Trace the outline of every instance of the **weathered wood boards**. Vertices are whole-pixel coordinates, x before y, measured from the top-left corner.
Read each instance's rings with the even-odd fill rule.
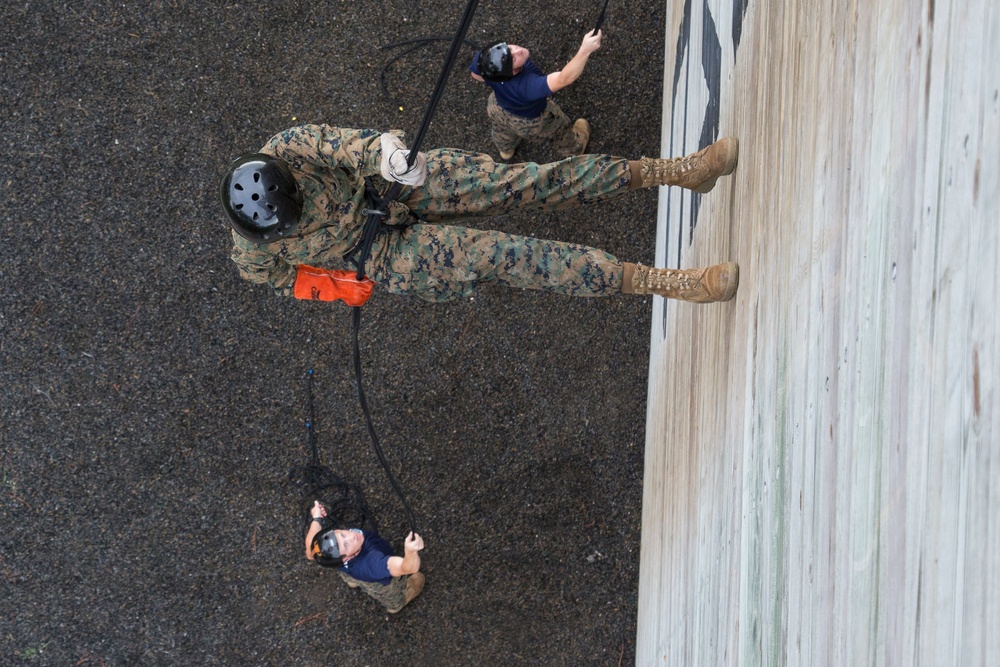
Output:
[[[644,497],[637,663],[641,665],[803,664],[1000,665],[1000,414],[998,410],[1000,255],[1000,5],[990,0],[764,3],[693,0],[667,5],[663,155],[686,154],[722,135],[741,138],[738,172],[702,198],[664,188],[661,194],[657,265],[690,267],[733,258],[742,265],[741,289],[734,303],[702,306],[658,300],[653,319]]]

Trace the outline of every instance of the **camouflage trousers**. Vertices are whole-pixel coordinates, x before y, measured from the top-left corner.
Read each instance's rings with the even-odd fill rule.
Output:
[[[584,148],[584,138],[576,133],[568,117],[552,99],[548,99],[546,108],[538,118],[525,118],[505,110],[497,104],[495,94],[491,93],[487,106],[487,114],[491,122],[491,135],[494,143],[500,152],[513,152],[522,141],[532,142],[552,139],[554,150],[561,156],[579,155]]]
[[[405,595],[406,585],[409,575],[394,577],[389,584],[384,584],[359,580],[342,571],[338,570],[338,574],[349,586],[361,588],[364,592],[384,606],[387,610],[395,612],[403,608],[405,604]]]
[[[536,289],[576,296],[603,296],[621,292],[623,267],[619,260],[607,252],[587,246],[438,223],[526,211],[554,211],[602,201],[622,195],[630,189],[628,160],[604,155],[583,155],[548,164],[524,163],[511,165],[494,162],[490,156],[449,149],[427,151],[428,177],[423,188],[404,188],[401,201],[420,222],[404,229],[395,229],[380,238],[373,252],[370,275],[391,292],[415,295],[430,301],[447,301],[473,295],[480,284],[494,284],[527,289]]]

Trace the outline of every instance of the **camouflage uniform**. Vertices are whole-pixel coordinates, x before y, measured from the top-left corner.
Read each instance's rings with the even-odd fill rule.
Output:
[[[384,606],[389,611],[396,612],[402,609],[406,604],[405,595],[407,581],[410,575],[404,575],[397,577],[393,577],[391,583],[383,584],[376,582],[370,582],[357,579],[345,572],[337,570],[340,577],[352,588],[360,587],[364,592]]]
[[[487,106],[487,114],[491,122],[491,136],[500,153],[511,153],[516,149],[522,140],[535,141],[552,140],[554,149],[560,156],[580,155],[585,146],[585,139],[573,128],[569,119],[555,101],[549,98],[545,109],[540,116],[533,118],[522,117],[505,110],[497,103],[495,94],[491,92]]]
[[[528,163],[513,165],[494,162],[490,156],[452,149],[427,150],[427,182],[419,188],[403,187],[399,201],[389,203],[386,223],[394,228],[376,238],[365,273],[391,292],[415,295],[430,301],[446,301],[473,294],[482,282],[543,290],[578,296],[599,296],[621,292],[622,263],[604,251],[585,246],[441,224],[463,219],[528,211],[551,211],[602,201],[628,192],[630,179],[627,159],[601,155],[585,155],[547,164]],[[287,161],[305,195],[298,236],[266,245],[253,244],[235,233],[232,257],[244,279],[271,286],[279,295],[291,295],[299,263],[327,269],[350,268],[342,257],[361,240],[365,216],[364,177],[371,176],[383,193],[390,185],[380,176],[380,131],[344,129],[323,125],[308,125],[286,130],[271,138],[261,150]]]

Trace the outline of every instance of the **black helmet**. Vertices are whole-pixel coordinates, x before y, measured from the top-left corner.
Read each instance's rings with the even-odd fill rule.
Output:
[[[486,81],[498,83],[507,81],[514,77],[513,68],[513,57],[507,42],[501,41],[489,45],[480,52],[477,66],[480,74]]]
[[[335,534],[335,529],[329,528],[318,533],[313,538],[311,551],[315,562],[324,567],[340,567],[343,563],[343,559],[341,555]]]
[[[263,244],[270,243],[290,235],[298,222],[302,207],[302,194],[287,163],[280,159],[264,153],[256,153],[242,156],[233,162],[221,181],[220,193],[223,206],[235,231],[250,241]]]

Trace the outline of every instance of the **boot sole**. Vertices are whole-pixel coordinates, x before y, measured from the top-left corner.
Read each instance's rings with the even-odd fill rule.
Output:
[[[738,290],[739,282],[739,265],[734,262],[726,262],[724,271],[729,277],[726,287],[719,299],[720,302],[726,302],[732,300],[735,296]]]
[[[719,177],[729,175],[734,172],[738,163],[739,149],[739,143],[737,138],[733,137],[728,137],[720,140],[716,143],[726,142],[727,157],[724,169],[719,175],[704,183],[693,191],[704,194],[709,192],[714,188]]]
[[[695,303],[717,303],[730,301],[734,298],[738,290],[739,282],[739,265],[734,262],[725,262],[708,268],[709,270],[719,268],[718,272],[713,272],[713,281],[715,289],[710,291],[704,276],[701,282],[706,292],[701,296],[686,297],[680,294],[672,298]]]

